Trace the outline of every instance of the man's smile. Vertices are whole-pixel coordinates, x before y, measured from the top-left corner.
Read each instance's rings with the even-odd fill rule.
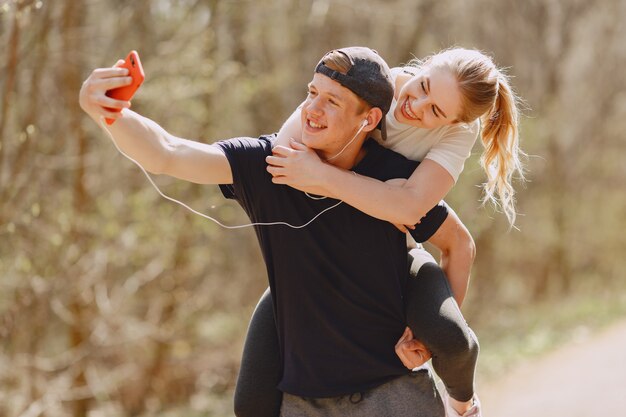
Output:
[[[324,124],[319,123],[307,118],[306,122],[306,126],[309,128],[316,130],[321,130],[326,128],[328,126],[322,125]]]

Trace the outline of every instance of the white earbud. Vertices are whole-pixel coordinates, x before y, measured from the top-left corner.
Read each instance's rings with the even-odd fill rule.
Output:
[[[368,124],[369,126],[369,122],[367,119],[363,119],[357,131],[349,142],[337,153],[331,157],[324,160],[327,162],[332,160],[336,158],[344,152],[354,141],[357,137]]]

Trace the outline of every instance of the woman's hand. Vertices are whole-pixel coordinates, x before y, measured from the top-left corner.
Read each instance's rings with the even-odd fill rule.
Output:
[[[273,177],[272,182],[276,184],[284,184],[300,190],[306,191],[322,185],[320,180],[322,171],[328,166],[321,160],[314,150],[292,139],[290,141],[290,147],[280,146],[275,146],[272,151],[274,155],[266,157],[266,162],[268,163],[267,170]]]
[[[132,83],[132,78],[128,74],[128,69],[118,67],[125,62],[120,60],[111,68],[103,68],[95,69],[84,82],[79,93],[79,101],[81,108],[95,120],[98,120],[101,116],[112,119],[118,119],[121,115],[121,110],[130,107],[130,101],[116,100],[105,95],[108,90],[129,85]]]
[[[413,369],[422,365],[428,361],[432,356],[424,344],[414,338],[413,334],[409,327],[406,327],[405,332],[396,344],[395,349],[397,355],[405,366],[409,369]]]

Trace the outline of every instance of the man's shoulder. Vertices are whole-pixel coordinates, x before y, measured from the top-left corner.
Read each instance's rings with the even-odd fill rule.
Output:
[[[363,148],[367,151],[368,156],[372,157],[373,156],[383,158],[394,158],[407,159],[407,158],[395,151],[382,145],[372,138],[368,138],[368,140],[364,143]]]
[[[261,167],[265,168],[265,157],[271,155],[273,143],[275,139],[275,135],[264,135],[256,138],[252,137],[238,137],[216,142],[215,145],[219,147],[225,155],[228,160],[234,175],[244,173],[251,170],[255,170]]]
[[[269,135],[264,135],[257,137],[238,137],[220,141],[215,143],[227,154],[232,153],[270,153],[277,134],[271,134]]]
[[[354,169],[359,173],[383,180],[402,177],[407,178],[418,166],[419,162],[411,160],[400,154],[392,150],[381,145],[372,139],[368,139],[363,146],[366,153],[362,161]]]
[[[232,173],[233,184],[221,185],[220,187],[223,193],[226,198],[244,199],[255,190],[265,189],[272,185],[271,176],[266,170],[266,164],[265,160],[266,156],[271,155],[272,147],[276,135],[264,135],[256,138],[248,137],[239,137],[221,141],[215,143],[223,152],[228,160]]]

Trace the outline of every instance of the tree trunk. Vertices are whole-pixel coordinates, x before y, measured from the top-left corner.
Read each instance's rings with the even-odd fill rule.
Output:
[[[87,142],[85,133],[82,127],[82,114],[77,104],[78,94],[82,79],[80,71],[82,67],[82,28],[86,13],[84,0],[66,0],[63,11],[62,20],[63,46],[66,56],[66,60],[61,77],[63,87],[67,121],[65,125],[67,129],[66,137],[75,140],[77,154],[72,196],[73,200],[73,218],[80,218],[86,214],[87,210],[88,198],[85,186],[85,160],[87,152]],[[69,333],[70,348],[84,347],[88,342],[88,333],[85,307],[81,301],[77,290],[69,304],[69,309],[74,317]],[[82,398],[74,401],[73,406],[73,417],[87,417],[90,402],[90,398]],[[70,234],[71,241],[78,244],[82,249],[86,251],[87,243],[80,225],[74,222]],[[85,361],[81,360],[77,365],[79,369],[74,378],[73,388],[81,388],[86,386],[86,380],[84,371]],[[81,277],[68,277],[73,280]]]

